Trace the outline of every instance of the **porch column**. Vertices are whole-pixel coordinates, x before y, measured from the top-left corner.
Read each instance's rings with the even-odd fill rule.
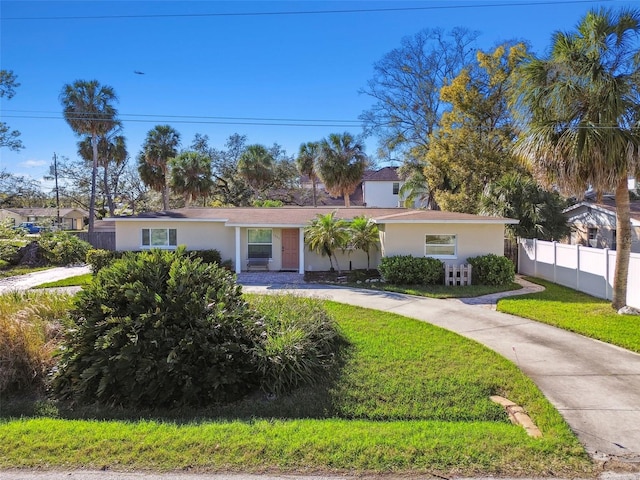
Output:
[[[240,227],[236,226],[235,229],[235,273],[241,273],[241,242]]]
[[[299,274],[305,274],[305,251],[304,232],[304,228],[300,228],[299,231]]]

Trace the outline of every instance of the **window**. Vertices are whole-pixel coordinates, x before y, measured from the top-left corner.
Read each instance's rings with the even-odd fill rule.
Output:
[[[393,185],[393,195],[398,195],[399,191],[399,182],[394,182]]]
[[[177,245],[177,229],[142,229],[142,246],[157,247],[172,247]]]
[[[612,250],[616,250],[617,248],[617,231],[616,229],[612,229],[611,232],[611,248]]]
[[[594,227],[589,227],[588,230],[588,245],[592,247],[596,247],[597,245],[597,237],[598,229]]]
[[[248,229],[248,259],[263,258],[272,258],[272,229]]]
[[[457,244],[456,235],[426,235],[425,244],[425,256],[447,258],[455,258],[457,253]]]

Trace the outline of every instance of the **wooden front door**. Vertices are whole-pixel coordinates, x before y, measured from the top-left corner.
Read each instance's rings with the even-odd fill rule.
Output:
[[[299,266],[299,229],[282,229],[282,270],[298,270]]]

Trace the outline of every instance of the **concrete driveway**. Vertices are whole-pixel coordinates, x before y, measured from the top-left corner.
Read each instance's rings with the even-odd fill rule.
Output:
[[[590,455],[599,460],[615,459],[640,465],[640,355],[576,334],[537,322],[505,314],[454,300],[440,300],[386,292],[306,284],[295,286],[295,291],[307,295],[313,295],[343,303],[395,313],[437,325],[482,343],[517,364],[522,371],[535,382],[548,399],[559,411],[583,444]],[[286,286],[251,286],[242,287],[245,292],[272,293],[291,288]]]

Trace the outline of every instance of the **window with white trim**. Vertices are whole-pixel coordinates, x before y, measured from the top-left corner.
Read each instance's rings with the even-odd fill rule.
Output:
[[[457,254],[457,235],[428,235],[425,236],[425,256],[440,258],[456,258]]]
[[[261,258],[272,259],[272,229],[256,228],[249,228],[247,231],[248,244],[247,245],[248,259],[254,259]]]
[[[163,247],[168,248],[177,246],[177,229],[169,229],[163,228],[161,229],[142,229],[142,246],[149,247]]]

